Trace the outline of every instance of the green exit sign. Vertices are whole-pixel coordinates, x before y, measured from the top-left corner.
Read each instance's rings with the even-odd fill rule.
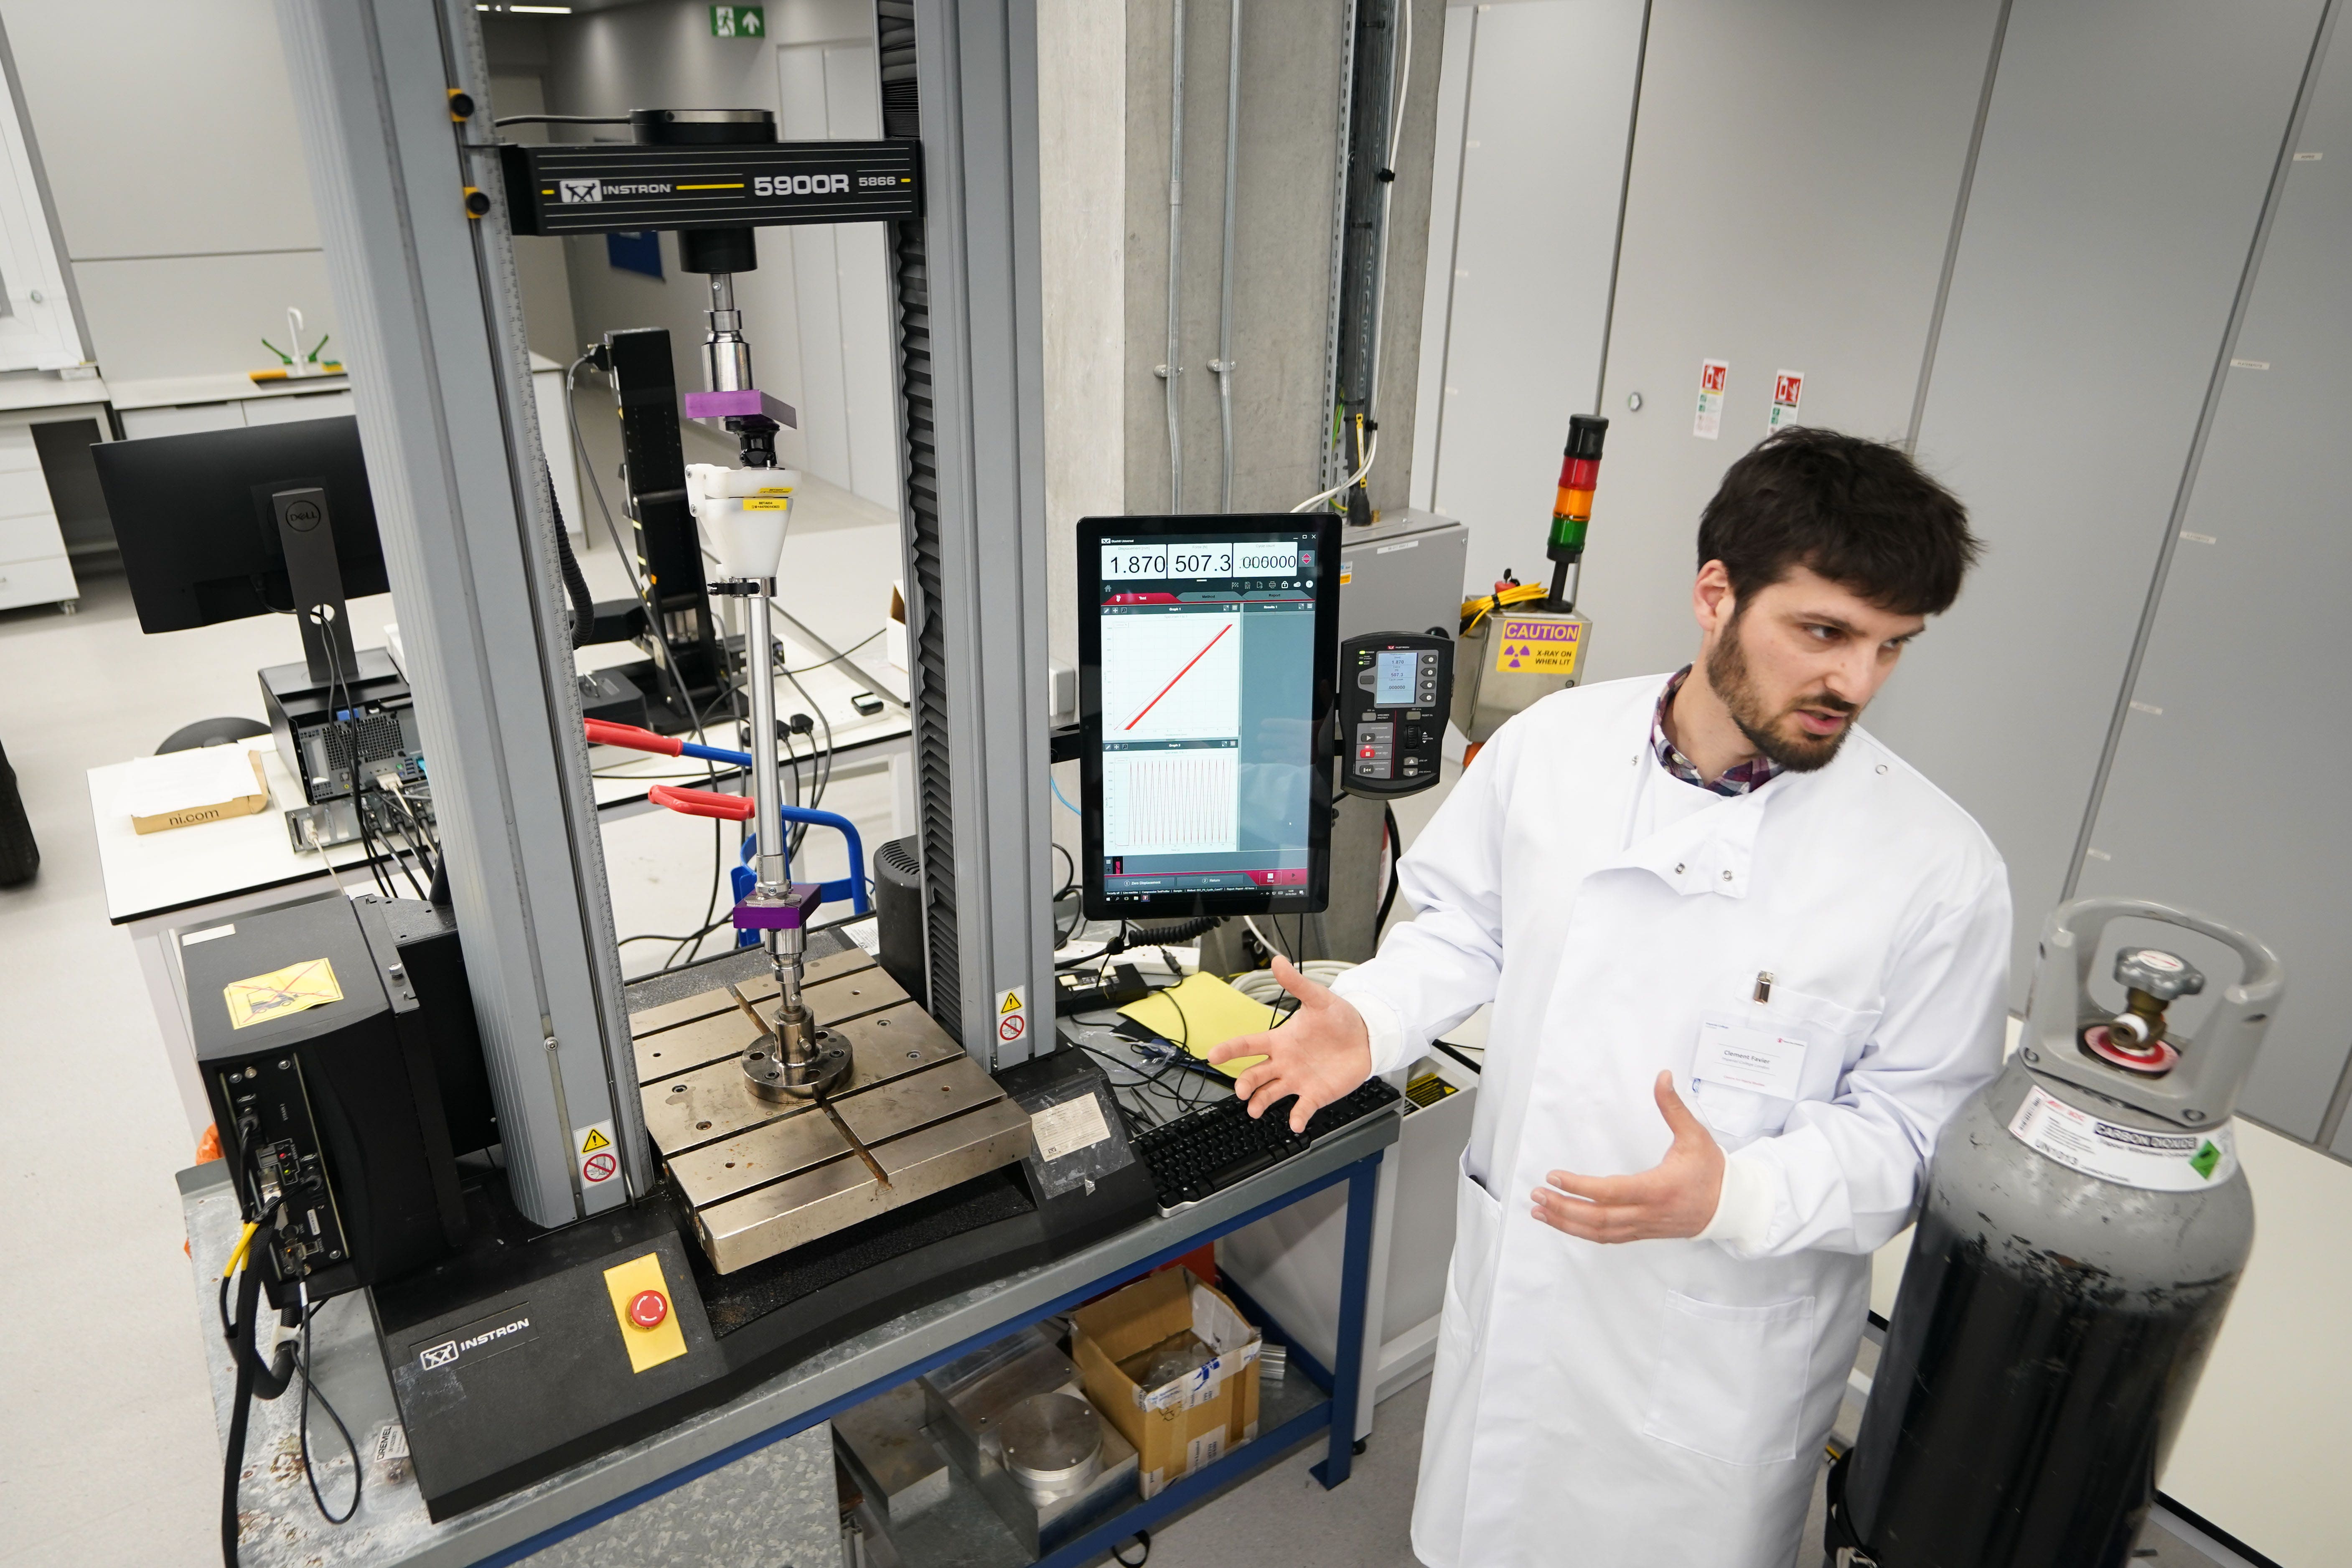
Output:
[[[710,31],[714,37],[765,37],[764,5],[711,5],[709,8]]]

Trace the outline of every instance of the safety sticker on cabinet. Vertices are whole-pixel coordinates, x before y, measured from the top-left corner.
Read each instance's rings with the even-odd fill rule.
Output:
[[[1576,674],[1582,626],[1579,622],[1549,618],[1525,619],[1504,616],[1496,633],[1495,670],[1499,673],[1571,676]]]
[[[1727,362],[1703,360],[1701,368],[1699,390],[1694,428],[1695,437],[1712,440],[1719,437],[1727,376]]]
[[[267,973],[233,982],[222,989],[232,1028],[236,1030],[341,1000],[343,995],[331,962],[323,957],[290,964]]]
[[[594,1186],[614,1179],[619,1172],[617,1150],[614,1142],[614,1125],[610,1121],[574,1129],[574,1147],[581,1177],[584,1185]]]
[[[2036,1085],[2031,1089],[2008,1128],[2013,1135],[2037,1152],[2067,1167],[2104,1181],[2155,1191],[2200,1191],[2223,1183],[2239,1169],[2231,1130],[2226,1122],[2207,1131],[2155,1131],[2115,1124],[2068,1104]]]
[[[997,1014],[997,1031],[1001,1042],[1008,1045],[1023,1040],[1027,1033],[1028,1023],[1023,987],[1015,986],[1000,992]]]

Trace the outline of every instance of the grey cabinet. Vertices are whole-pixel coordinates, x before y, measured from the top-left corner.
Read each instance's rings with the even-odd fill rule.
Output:
[[[2129,660],[2229,321],[2322,12],[2321,0],[2249,0],[2221,7],[2193,0],[2017,0],[2011,11],[1919,433],[1918,456],[1967,501],[1990,552],[1953,612],[1929,628],[1871,711],[1870,725],[1979,820],[2007,859],[2018,918],[2012,1005],[2021,1005],[2041,920],[2063,895]]]
[[[2149,897],[2187,905],[2259,934],[2285,960],[2290,987],[2244,1100],[2247,1111],[2299,1138],[2316,1135],[2352,1045],[2352,726],[2343,662],[2342,605],[2352,579],[2352,444],[2345,437],[2352,403],[2352,60],[2338,40],[2296,147],[2324,156],[2292,163],[2185,515],[2082,870],[2083,891]],[[2352,1154],[2340,1131],[2335,1152]]]

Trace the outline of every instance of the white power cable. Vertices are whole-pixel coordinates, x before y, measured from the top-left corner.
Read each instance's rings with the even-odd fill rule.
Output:
[[[1377,456],[1379,432],[1374,430],[1368,444],[1363,467],[1346,480],[1312,497],[1290,510],[1294,513],[1304,512],[1353,488],[1368,475]]]
[[[1249,972],[1230,981],[1233,988],[1250,999],[1269,1006],[1279,1005],[1291,998],[1269,969]],[[1330,959],[1313,959],[1296,966],[1308,978],[1327,986],[1342,973],[1357,966],[1350,962]]]

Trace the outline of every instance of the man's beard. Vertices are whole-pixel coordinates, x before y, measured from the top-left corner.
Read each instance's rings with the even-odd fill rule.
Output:
[[[1740,621],[1736,617],[1706,658],[1706,674],[1711,686],[1745,737],[1757,751],[1786,771],[1798,773],[1817,771],[1832,761],[1853,726],[1851,721],[1832,736],[1811,736],[1793,727],[1794,704],[1779,714],[1767,714],[1745,658]],[[1847,714],[1858,713],[1859,707],[1823,691],[1808,697],[1803,705]],[[1784,720],[1790,722],[1790,729],[1780,728]]]

